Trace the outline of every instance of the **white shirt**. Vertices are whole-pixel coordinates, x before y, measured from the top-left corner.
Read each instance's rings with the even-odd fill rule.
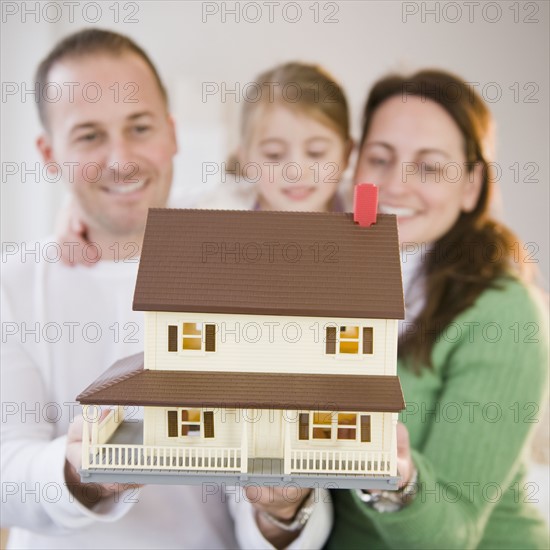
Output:
[[[2,527],[10,527],[9,548],[236,548],[272,548],[259,531],[253,518],[253,508],[241,495],[229,505],[220,491],[214,495],[200,486],[151,485],[122,493],[117,504],[107,500],[90,511],[74,499],[64,483],[66,434],[70,420],[81,411],[74,398],[116,360],[143,350],[144,327],[143,313],[131,311],[138,263],[113,260],[114,250],[102,250],[102,261],[92,267],[66,267],[56,260],[55,241],[51,240],[27,245],[18,244],[18,251],[2,259],[2,339],[1,374],[2,420],[1,427]],[[319,497],[309,522],[290,548],[321,548],[328,536],[332,521],[332,507],[324,492]],[[37,254],[22,254],[34,247]]]

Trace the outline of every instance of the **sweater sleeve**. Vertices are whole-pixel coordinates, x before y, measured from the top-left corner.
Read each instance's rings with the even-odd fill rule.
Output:
[[[127,513],[132,506],[121,497],[116,503],[113,498],[100,501],[92,511],[79,503],[68,489],[64,476],[66,436],[56,437],[54,423],[49,416],[64,404],[53,402],[47,395],[42,372],[25,350],[23,345],[14,338],[6,337],[1,350],[1,397],[2,411],[1,434],[2,516],[2,527],[16,526],[47,534],[64,534],[76,529],[80,529],[97,521],[115,521]],[[18,323],[14,320],[6,293],[2,291],[2,322],[8,334]]]
[[[548,346],[546,320],[525,287],[516,282],[507,282],[505,288],[486,291],[473,307],[454,320],[463,333],[457,341],[450,343],[451,336],[434,346],[434,368],[439,371],[443,386],[434,412],[427,411],[423,422],[430,423],[429,432],[419,449],[412,449],[413,459],[419,471],[419,482],[415,501],[397,513],[380,513],[368,507],[352,492],[347,500],[363,518],[363,523],[374,528],[387,548],[475,548],[482,539],[486,524],[494,508],[507,492],[518,470],[528,438],[537,421],[536,416],[547,387]],[[416,396],[405,396],[413,402]]]

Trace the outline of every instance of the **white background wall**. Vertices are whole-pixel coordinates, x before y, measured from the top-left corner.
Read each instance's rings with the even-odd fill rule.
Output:
[[[549,45],[548,35],[549,3],[545,1],[414,2],[384,1],[299,2],[300,16],[295,3],[282,1],[272,7],[271,22],[268,2],[212,2],[186,1],[108,2],[80,2],[72,14],[63,2],[2,2],[2,186],[2,241],[32,241],[51,231],[56,211],[63,194],[62,185],[35,180],[34,174],[9,176],[6,172],[12,167],[38,162],[33,142],[39,131],[33,96],[5,95],[7,85],[12,84],[20,89],[25,83],[30,87],[36,65],[58,39],[71,32],[92,24],[121,31],[136,39],[149,52],[167,81],[179,127],[180,151],[177,161],[176,193],[194,197],[216,182],[214,177],[202,182],[201,169],[204,162],[225,160],[236,139],[236,123],[240,101],[228,95],[223,103],[221,94],[202,98],[203,85],[209,82],[232,89],[246,85],[259,72],[280,62],[293,59],[321,63],[344,84],[351,102],[355,136],[358,132],[361,108],[371,83],[389,70],[412,70],[429,66],[451,69],[484,93],[496,118],[498,134],[498,163],[502,170],[500,185],[504,219],[527,242],[534,244],[544,286],[548,287],[549,261],[548,119]],[[239,22],[230,10],[240,7]],[[518,162],[519,173],[510,168]]]

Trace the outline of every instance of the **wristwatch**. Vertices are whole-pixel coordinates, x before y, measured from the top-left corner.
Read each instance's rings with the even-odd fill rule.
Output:
[[[418,490],[418,472],[415,468],[409,482],[400,489],[396,491],[382,491],[370,494],[368,491],[356,490],[358,497],[370,507],[381,513],[391,513],[399,511],[412,502]]]
[[[301,530],[305,525],[309,519],[313,511],[316,502],[315,493],[315,489],[313,489],[292,519],[288,521],[281,520],[263,510],[259,511],[259,514],[265,519],[282,530],[289,532],[295,532]]]

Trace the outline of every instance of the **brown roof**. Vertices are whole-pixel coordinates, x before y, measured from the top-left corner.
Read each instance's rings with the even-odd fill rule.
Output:
[[[134,310],[335,317],[404,319],[404,308],[396,216],[379,214],[377,223],[370,227],[361,227],[354,222],[352,213],[324,213],[151,209],[149,213],[133,303]]]
[[[99,379],[78,396],[77,400],[83,404],[108,405],[176,406],[275,409],[298,410],[339,410],[385,412],[398,412],[405,407],[401,386],[397,376],[327,375],[271,373],[209,372],[143,370],[143,352],[117,362]]]

